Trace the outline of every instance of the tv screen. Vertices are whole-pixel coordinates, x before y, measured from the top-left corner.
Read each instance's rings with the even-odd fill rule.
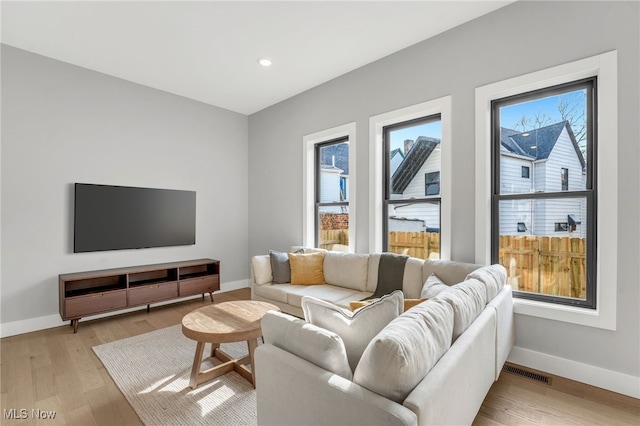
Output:
[[[75,183],[74,223],[74,253],[111,250],[186,245],[195,245],[196,195],[195,191],[174,190]]]

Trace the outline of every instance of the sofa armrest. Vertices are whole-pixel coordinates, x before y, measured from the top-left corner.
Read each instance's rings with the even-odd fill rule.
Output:
[[[366,389],[344,378],[329,372],[311,363],[288,352],[269,344],[263,344],[256,349],[254,358],[255,364],[258,425],[265,425],[417,425],[417,417],[411,410]]]
[[[487,307],[495,310],[497,319],[496,336],[496,353],[495,380],[498,380],[500,374],[503,366],[515,342],[515,328],[513,312],[513,302],[511,285],[507,285],[488,303]]]

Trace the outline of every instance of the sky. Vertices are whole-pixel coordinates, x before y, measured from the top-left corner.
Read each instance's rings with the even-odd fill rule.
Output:
[[[562,118],[558,110],[558,103],[561,98],[567,96],[580,95],[581,106],[584,108],[585,104],[585,90],[579,90],[564,94],[551,96],[527,102],[520,103],[500,108],[500,125],[503,127],[520,130],[516,125],[517,121],[524,115],[528,117],[533,117],[539,113],[546,113],[551,119],[548,125],[560,122]],[[403,142],[407,139],[416,139],[420,136],[426,136],[441,139],[441,121],[435,121],[433,122],[393,131],[391,133],[391,150],[398,148],[403,149]]]

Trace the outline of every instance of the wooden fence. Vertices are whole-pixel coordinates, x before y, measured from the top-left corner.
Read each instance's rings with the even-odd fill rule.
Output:
[[[535,236],[515,236],[505,235],[500,237],[499,262],[507,269],[508,277],[508,283],[514,288],[522,291],[553,295],[584,299],[586,282],[586,239],[582,238]]]
[[[388,251],[393,253],[404,254],[414,257],[423,259],[430,258],[439,258],[440,244],[440,233],[411,232],[401,232],[393,231],[389,233],[388,246]],[[330,250],[334,244],[348,245],[348,231],[346,230],[322,230],[320,233],[320,242],[319,247],[325,249]]]

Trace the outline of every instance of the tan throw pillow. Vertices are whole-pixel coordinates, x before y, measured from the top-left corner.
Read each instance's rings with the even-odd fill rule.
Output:
[[[308,285],[325,284],[323,268],[324,253],[320,252],[321,253],[308,253],[300,254],[290,253],[288,254],[291,272],[291,285]]]
[[[371,300],[350,301],[349,306],[351,311],[354,311],[367,305],[380,299],[369,299]],[[411,308],[427,300],[429,300],[425,298],[421,299],[404,299],[404,307],[403,311],[405,312]]]

